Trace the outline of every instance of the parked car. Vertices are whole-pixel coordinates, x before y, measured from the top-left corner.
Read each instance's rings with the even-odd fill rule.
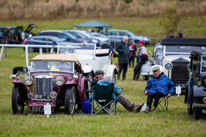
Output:
[[[92,33],[82,30],[69,30],[72,31],[81,33],[82,38],[83,37],[91,38],[95,39],[94,38],[98,40],[98,42],[96,41],[97,42],[96,45],[98,47],[105,48],[109,48],[110,46],[109,38],[97,37],[95,37]]]
[[[70,42],[63,40],[60,39],[60,38],[53,36],[34,36],[29,38],[28,38],[24,40],[24,44],[31,45],[51,45],[51,47],[56,46],[60,43],[70,43]],[[29,51],[32,52],[39,52],[39,48],[31,48],[30,46]],[[47,50],[46,48],[41,49],[44,51],[42,52],[46,52]],[[54,51],[56,52],[57,50],[55,47]],[[50,52],[51,48],[49,48],[48,51]]]
[[[156,64],[157,64],[161,65],[164,69],[165,74],[169,77],[176,86],[177,88],[178,84],[181,88],[182,89],[186,89],[186,84],[189,78],[188,74],[189,74],[187,67],[189,63],[190,59],[189,57],[192,50],[196,49],[200,49],[204,50],[206,49],[202,49],[202,47],[201,43],[198,42],[205,39],[185,38],[180,38],[182,39],[174,38],[165,38],[167,39],[163,39],[161,43],[156,47],[154,49],[154,61],[156,61],[155,65]],[[151,66],[153,65],[144,64],[142,68],[143,74],[144,70],[151,71]],[[144,65],[147,65],[148,68],[144,68]]]
[[[36,27],[38,27],[34,24],[29,24],[29,25],[25,30],[24,32],[23,27],[24,26],[0,26],[0,31],[2,34],[2,36],[0,36],[1,43],[5,43],[5,34],[8,28],[10,28],[10,29],[12,32],[13,39],[13,43],[17,44],[21,44],[23,43],[25,38],[29,38],[29,31]],[[32,34],[33,36],[36,34]]]
[[[88,98],[88,94],[86,93],[87,87],[88,89],[87,83],[87,79],[83,76],[83,72],[80,61],[75,56],[69,55],[47,54],[43,55],[38,55],[31,60],[31,65],[26,76],[24,77],[24,81],[19,80],[17,76],[13,81],[14,85],[12,92],[12,108],[14,114],[23,113],[25,104],[28,106],[30,112],[44,112],[44,107],[48,102],[51,106],[51,110],[54,111],[54,108],[59,108],[64,105],[64,110],[66,114],[74,115],[75,111],[75,107],[77,103],[79,108],[81,108],[81,100]]]
[[[82,43],[81,39],[80,38],[76,38],[76,37],[69,33],[67,33],[67,31],[62,30],[64,31],[58,30],[48,30],[44,31],[42,31],[36,35],[39,36],[54,36],[60,38],[62,40],[68,41],[74,43]]]
[[[116,74],[118,74],[116,66],[111,64],[111,60],[112,61],[109,55],[109,49],[96,49],[96,45],[95,44],[91,44],[77,45],[76,43],[76,46],[68,44],[69,45],[64,47],[59,48],[61,54],[68,54],[72,55],[76,57],[80,60],[84,74],[88,80],[89,90],[90,88],[90,83],[92,80],[94,76],[94,72],[97,70],[103,70],[106,74],[110,74],[112,78],[113,81],[116,81]]]
[[[138,35],[136,35],[130,31],[126,30],[112,29],[111,30],[107,30],[107,33],[108,37],[113,38],[114,40],[114,38],[118,39],[122,39],[124,36],[128,36],[129,40],[128,38],[129,42],[130,40],[134,40],[134,41],[137,47],[138,45],[138,41],[142,41],[141,40],[145,41],[146,44],[150,44],[151,42],[150,38],[144,36]]]
[[[77,38],[82,40],[80,41],[87,41],[87,43],[93,43],[97,45],[98,48],[100,44],[100,40],[95,38],[91,38],[84,34],[78,31],[68,30],[66,30],[67,32],[75,36]]]
[[[197,50],[193,50],[190,55],[190,64],[188,67],[190,74],[189,73],[190,78],[187,83],[186,93],[185,98],[185,103],[187,103],[187,112],[189,115],[192,114],[194,119],[200,119],[201,113],[202,115],[202,110],[206,110],[206,91],[205,93],[206,85],[206,50],[199,49]],[[206,42],[204,40],[204,46],[206,46]]]

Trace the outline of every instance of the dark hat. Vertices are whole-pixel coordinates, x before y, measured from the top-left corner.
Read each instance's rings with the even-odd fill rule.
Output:
[[[105,74],[104,71],[100,70],[97,70],[94,74],[95,76],[101,74]]]
[[[155,71],[160,70],[160,67],[158,66],[154,66],[152,69],[152,71]]]
[[[145,45],[145,42],[142,40],[142,41],[137,42],[139,43],[143,43],[141,44]]]

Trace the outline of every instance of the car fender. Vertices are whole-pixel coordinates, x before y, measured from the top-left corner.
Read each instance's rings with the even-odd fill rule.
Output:
[[[15,80],[12,82],[15,86],[19,86],[21,90],[19,91],[22,92],[23,95],[26,99],[29,92],[30,94],[29,90],[23,82],[19,80]]]
[[[152,62],[151,64],[148,60],[146,63],[142,65],[141,70],[141,75],[146,76],[148,75],[149,72],[149,75],[152,75],[151,70],[152,66]]]
[[[92,66],[86,65],[84,66],[82,66],[82,68],[84,72],[85,73],[89,73],[93,71],[94,71]]]
[[[117,69],[115,65],[109,65],[106,69],[102,70],[106,73],[104,74],[111,74],[111,76],[113,76],[113,72],[115,72],[115,74],[119,74],[118,73]]]
[[[202,97],[206,96],[206,92],[203,90],[206,90],[205,87],[201,86],[193,86],[193,97]]]

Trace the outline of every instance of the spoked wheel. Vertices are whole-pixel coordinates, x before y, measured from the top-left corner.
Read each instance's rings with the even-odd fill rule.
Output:
[[[93,77],[92,73],[88,73],[86,76],[88,84],[88,89],[91,89],[91,85],[90,84],[92,81]]]
[[[20,90],[19,86],[14,85],[16,86],[13,87],[12,94],[12,105],[13,113],[16,114],[22,114],[24,110],[24,103],[22,95],[20,91]]]
[[[75,111],[76,101],[76,90],[74,86],[67,88],[67,90],[65,96],[64,107],[65,105],[65,113],[68,114],[73,115]]]

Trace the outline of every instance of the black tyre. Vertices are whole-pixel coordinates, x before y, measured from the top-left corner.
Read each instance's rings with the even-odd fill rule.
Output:
[[[115,72],[113,72],[112,81],[116,83],[116,79]]]
[[[199,120],[200,119],[201,109],[201,108],[194,107],[193,110],[193,117],[195,120]]]
[[[76,101],[76,90],[74,86],[70,86],[72,87],[67,88],[65,96],[64,104],[65,108],[65,114],[68,114],[73,115],[75,111]]]
[[[12,109],[14,114],[22,114],[24,110],[24,103],[22,95],[20,91],[20,87],[16,85],[13,87],[12,94]]]
[[[150,78],[148,76],[144,76],[143,78],[144,80],[148,80]]]
[[[188,89],[188,92],[187,97],[188,95],[187,104],[187,113],[188,115],[192,115],[193,114],[192,109],[193,100],[192,97],[192,91],[191,93]],[[190,92],[190,93],[189,94],[189,92]]]
[[[193,117],[195,120],[199,120],[200,118],[200,116],[202,109],[197,107],[194,107],[193,110]],[[196,98],[194,98],[194,103],[200,103],[201,102],[200,99]]]
[[[89,95],[87,91],[85,90],[87,90],[86,83],[84,83],[84,99],[89,99]]]
[[[86,75],[87,80],[88,84],[87,82],[88,86],[88,89],[91,89],[91,87],[90,83],[92,82],[93,76],[91,72]]]

